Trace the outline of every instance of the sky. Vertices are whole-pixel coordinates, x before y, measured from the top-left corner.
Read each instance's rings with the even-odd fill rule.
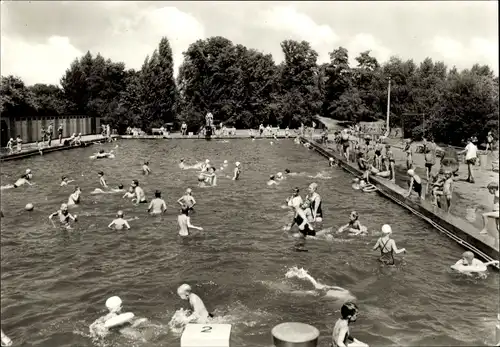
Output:
[[[37,83],[59,84],[60,79],[73,60],[89,51],[95,54],[99,52],[106,58],[124,62],[128,68],[140,69],[145,57],[154,51],[163,35],[171,42],[176,72],[182,61],[182,54],[193,41],[214,36],[223,36],[236,43],[271,54],[277,63],[283,60],[280,44],[284,39],[307,40],[319,54],[318,63],[329,62],[328,53],[341,46],[347,48],[353,65],[356,55],[368,49],[381,63],[394,55],[406,59],[413,59],[417,64],[427,57],[437,61],[444,61],[449,67],[470,68],[474,63],[487,64],[498,74],[498,1],[400,1],[271,2],[186,1],[182,2],[32,1],[1,1],[1,75],[18,75],[29,85]]]

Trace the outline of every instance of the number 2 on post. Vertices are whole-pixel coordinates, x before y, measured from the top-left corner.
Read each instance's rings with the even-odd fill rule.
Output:
[[[203,328],[202,326],[201,332],[203,333],[207,333],[211,332],[212,328],[211,326],[204,326]]]

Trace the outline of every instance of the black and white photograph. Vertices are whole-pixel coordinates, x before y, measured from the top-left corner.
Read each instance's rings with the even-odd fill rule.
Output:
[[[1,346],[38,347],[360,347],[413,346],[500,346],[499,159],[499,1],[0,1],[1,26],[0,87],[0,290]]]

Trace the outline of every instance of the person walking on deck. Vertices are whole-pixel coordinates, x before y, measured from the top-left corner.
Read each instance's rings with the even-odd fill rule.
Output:
[[[473,166],[475,165],[477,158],[477,146],[473,143],[472,139],[469,139],[466,146],[464,150],[459,153],[460,154],[466,153],[465,154],[465,161],[468,167],[468,176],[467,181],[471,183],[474,183]]]

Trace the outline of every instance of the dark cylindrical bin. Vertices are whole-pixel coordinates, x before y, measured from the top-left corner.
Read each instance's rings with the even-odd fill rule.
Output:
[[[316,347],[320,333],[318,329],[308,324],[292,322],[286,322],[288,323],[283,323],[276,326],[272,329],[273,341],[275,347]]]

